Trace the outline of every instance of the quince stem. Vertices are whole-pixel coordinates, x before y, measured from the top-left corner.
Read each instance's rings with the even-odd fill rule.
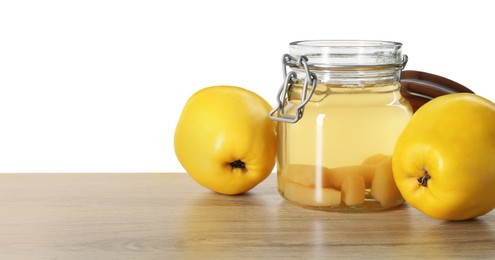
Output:
[[[424,175],[420,177],[417,179],[420,185],[425,186],[423,187],[427,187],[428,181],[428,180],[432,178],[431,177],[428,173],[429,172],[425,169],[423,169]]]
[[[234,169],[239,168],[243,170],[245,170],[246,169],[245,164],[244,162],[240,160],[235,160],[237,161],[231,162],[229,163],[232,168]]]

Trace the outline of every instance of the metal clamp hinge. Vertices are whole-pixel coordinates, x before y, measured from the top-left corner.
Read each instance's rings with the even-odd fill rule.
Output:
[[[270,112],[269,117],[273,120],[288,123],[295,123],[302,118],[304,111],[304,107],[310,100],[316,88],[317,82],[317,76],[309,70],[308,63],[307,65],[308,57],[302,56],[298,59],[285,53],[282,58],[282,65],[284,79],[283,83],[278,92],[277,97],[277,106]],[[288,63],[294,64],[297,60],[297,66],[304,69],[305,73],[304,83],[303,84],[301,102],[296,106],[294,115],[285,112],[285,107],[289,100],[289,92],[291,91],[291,87],[293,83],[297,82],[297,73],[293,71],[287,72]],[[308,94],[308,85],[312,86]]]

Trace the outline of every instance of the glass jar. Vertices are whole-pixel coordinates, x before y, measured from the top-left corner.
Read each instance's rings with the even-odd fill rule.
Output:
[[[402,54],[402,44],[396,42],[374,41],[300,41],[290,43],[289,54],[284,55],[283,60],[284,82],[278,93],[278,106],[271,111],[270,117],[278,122],[278,136],[279,142],[277,163],[278,192],[286,199],[304,207],[333,211],[356,212],[367,212],[395,207],[404,202],[396,186],[392,175],[391,158],[395,142],[412,115],[411,105],[400,93],[400,78],[401,72],[407,61],[407,56]]]

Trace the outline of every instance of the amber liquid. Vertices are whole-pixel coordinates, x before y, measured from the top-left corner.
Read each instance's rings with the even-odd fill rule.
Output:
[[[396,203],[381,203],[374,198],[371,193],[371,183],[373,176],[364,177],[366,182],[363,203],[355,205],[347,205],[343,202],[328,204],[323,197],[332,198],[333,190],[341,192],[341,183],[332,187],[325,187],[325,181],[333,182],[325,179],[336,177],[322,175],[327,170],[353,167],[360,171],[356,166],[362,165],[365,160],[377,154],[391,156],[397,139],[412,115],[412,110],[410,104],[400,95],[398,83],[390,85],[373,86],[357,89],[344,88],[337,86],[319,85],[310,101],[305,107],[302,119],[295,124],[279,123],[279,143],[278,164],[279,192],[287,199],[303,206],[327,210],[348,211],[367,211],[393,207],[403,203],[402,198],[398,198]],[[300,94],[296,85],[285,110],[293,113],[294,108],[300,101]],[[285,183],[289,183],[290,191],[297,194],[285,194]],[[297,169],[295,173],[285,173],[284,169]],[[363,185],[352,185],[347,189],[351,190]],[[308,175],[310,180],[306,183],[302,175]],[[293,181],[293,176],[304,181]],[[304,166],[295,168],[291,166]]]

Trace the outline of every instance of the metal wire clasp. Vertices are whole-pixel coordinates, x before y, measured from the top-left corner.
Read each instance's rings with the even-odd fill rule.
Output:
[[[270,112],[269,117],[273,120],[288,123],[295,123],[302,118],[304,111],[304,107],[310,100],[316,88],[317,80],[317,76],[309,70],[308,63],[308,57],[302,56],[298,59],[288,54],[284,54],[282,58],[282,66],[284,79],[283,83],[278,92],[277,97],[277,106]],[[296,106],[294,115],[291,115],[285,112],[285,106],[289,100],[289,94],[292,84],[298,82],[297,73],[293,71],[287,72],[287,68],[290,63],[304,69],[306,75],[304,79],[301,102]],[[308,85],[312,85],[308,94]],[[276,114],[278,110],[278,115]]]

